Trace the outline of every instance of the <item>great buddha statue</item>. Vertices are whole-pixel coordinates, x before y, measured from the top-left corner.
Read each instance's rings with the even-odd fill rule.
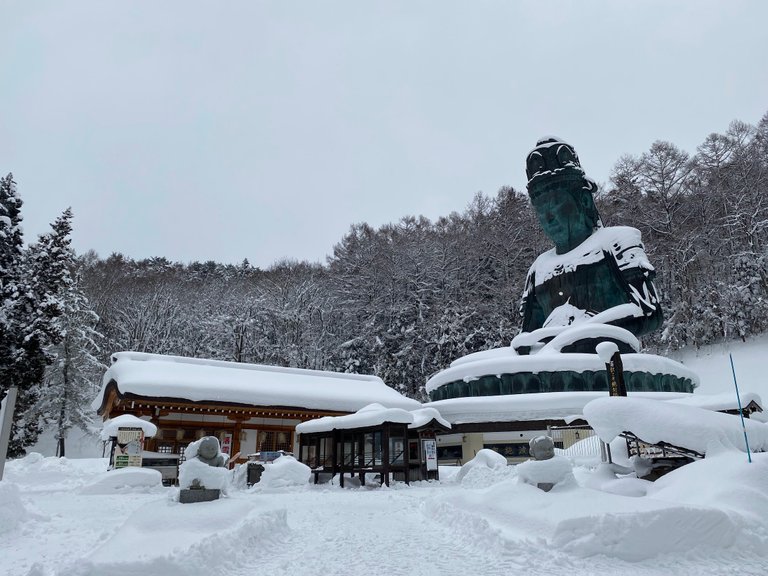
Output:
[[[600,323],[623,328],[639,337],[657,329],[662,323],[662,313],[653,279],[656,273],[646,257],[639,230],[627,227],[603,227],[593,197],[597,185],[584,173],[574,148],[554,136],[540,139],[527,158],[528,192],[542,229],[555,246],[537,258],[528,272],[521,307],[523,319],[522,332],[512,343],[518,353],[527,354],[537,345],[544,344],[572,326],[587,322],[593,324]],[[597,338],[585,338],[561,347],[560,352],[594,352]],[[602,339],[616,340],[623,352],[629,352],[632,345],[607,335]]]
[[[604,363],[595,351],[602,342],[614,342],[622,354],[624,379],[630,392],[662,392],[691,393],[698,377],[680,364],[665,357],[642,353],[638,338],[660,328],[663,318],[658,294],[653,282],[655,272],[646,255],[639,230],[628,226],[603,227],[593,197],[597,185],[585,174],[574,148],[558,138],[544,137],[527,156],[528,194],[541,226],[553,245],[552,249],[538,256],[529,269],[521,303],[522,329],[509,346],[473,353],[453,361],[450,367],[429,378],[426,389],[433,401],[468,397],[575,391],[608,392],[608,381]]]

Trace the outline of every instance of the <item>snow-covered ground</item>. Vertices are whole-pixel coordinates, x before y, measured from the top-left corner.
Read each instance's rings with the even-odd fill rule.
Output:
[[[306,472],[288,462],[266,472],[262,482],[250,490],[234,486],[220,501],[182,505],[177,502],[178,489],[161,487],[158,473],[146,470],[107,472],[106,459],[58,459],[34,454],[8,463],[0,489],[0,576],[238,575],[326,575],[360,573],[442,575],[458,574],[595,575],[762,575],[768,572],[768,453],[755,454],[750,465],[742,451],[724,446],[703,460],[679,469],[653,483],[628,476],[621,477],[593,462],[581,462],[548,493],[522,481],[517,468],[484,456],[459,468],[441,467],[441,481],[386,488],[317,486],[305,483]],[[768,344],[768,336],[745,343],[682,353],[679,359],[702,376],[698,393],[723,393],[733,389],[727,352],[732,349],[741,391],[758,393],[768,402],[768,383],[760,364]],[[76,440],[67,444],[72,455],[100,454],[99,443]],[[50,456],[53,445],[45,439],[38,447]],[[525,478],[537,477],[534,469],[526,471]]]
[[[768,454],[757,454],[750,465],[742,452],[725,452],[678,470],[653,483],[633,478],[618,478],[607,469],[578,467],[548,493],[520,480],[515,466],[497,466],[488,459],[470,467],[459,481],[456,468],[441,468],[442,481],[387,488],[341,488],[335,485],[312,486],[293,466],[282,466],[282,483],[276,478],[250,489],[234,489],[222,500],[196,504],[178,504],[177,489],[161,487],[158,474],[136,469],[137,474],[105,471],[107,462],[100,459],[69,460],[31,456],[8,463],[6,479],[0,485],[0,571],[3,575],[144,576],[248,575],[253,574],[298,575],[367,573],[394,574],[562,575],[763,574],[768,563]]]

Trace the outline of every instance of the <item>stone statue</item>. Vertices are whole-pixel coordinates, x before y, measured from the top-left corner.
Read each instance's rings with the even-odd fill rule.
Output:
[[[529,441],[529,448],[530,454],[534,460],[538,461],[547,460],[553,458],[555,454],[554,448],[555,448],[553,439],[551,437],[544,435],[537,436]]]
[[[519,354],[527,354],[574,325],[586,321],[611,325],[626,329],[637,337],[660,328],[662,315],[658,294],[653,283],[655,272],[648,260],[638,230],[628,227],[603,227],[593,199],[596,184],[585,175],[575,151],[570,145],[555,137],[542,138],[527,157],[528,192],[542,228],[554,245],[553,249],[540,255],[529,269],[522,301],[523,333],[511,343]],[[562,347],[559,352],[594,352],[596,342],[614,339],[622,352],[631,352],[632,346],[618,338],[608,336],[597,339],[584,337]]]
[[[555,455],[555,447],[553,439],[547,435],[542,435],[532,438],[529,442],[530,454],[532,459],[517,466],[519,481],[533,485],[548,493],[555,485],[568,483],[573,481],[572,466],[568,458]]]
[[[201,439],[198,448],[195,458],[200,461],[214,467],[225,467],[227,460],[227,456],[220,451],[220,447],[218,439],[213,436],[208,436]]]
[[[219,498],[222,491],[226,491],[229,480],[229,471],[226,467],[228,456],[221,452],[218,439],[213,436],[206,436],[189,445],[185,450],[186,461],[181,464],[179,470],[179,503],[191,503],[211,501]]]

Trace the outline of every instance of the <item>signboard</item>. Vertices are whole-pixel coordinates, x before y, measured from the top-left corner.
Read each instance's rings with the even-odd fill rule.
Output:
[[[427,471],[434,471],[438,470],[437,445],[436,440],[424,440],[423,445],[425,457]]]
[[[232,437],[232,433],[226,433],[222,436],[221,447],[221,452],[225,453],[228,457],[231,453]]]
[[[144,446],[144,433],[142,427],[132,427],[122,428],[118,428],[116,441],[114,447],[113,465],[114,469],[132,466],[140,467],[142,464],[142,453]]]
[[[619,352],[615,352],[608,363],[606,363],[606,368],[608,373],[609,389],[609,396],[627,396],[627,392],[623,374],[623,365],[620,354]]]

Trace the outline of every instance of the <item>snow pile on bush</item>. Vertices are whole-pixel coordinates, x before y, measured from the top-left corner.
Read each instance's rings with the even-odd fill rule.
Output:
[[[311,475],[311,469],[306,465],[298,461],[294,457],[287,455],[283,455],[272,462],[265,465],[259,483],[255,484],[252,488],[281,488],[295,486],[307,486]]]
[[[79,491],[83,494],[108,494],[137,492],[142,493],[151,492],[158,489],[162,489],[162,474],[158,471],[150,468],[132,467],[126,467],[105,472],[91,482],[83,486]]]
[[[225,467],[214,467],[207,464],[196,459],[192,459],[186,461],[179,466],[179,488],[186,489],[193,485],[194,480],[198,480],[200,485],[208,489],[219,489],[226,493],[228,487],[230,482],[231,472]]]
[[[535,486],[540,483],[547,483],[557,485],[573,485],[575,481],[572,470],[572,465],[569,459],[563,456],[554,456],[553,458],[545,460],[529,460],[517,465],[518,478],[520,482],[530,484]]]
[[[0,535],[13,530],[28,516],[28,514],[20,498],[18,488],[14,485],[7,482],[0,482]]]
[[[456,482],[464,484],[466,483],[475,485],[479,483],[483,484],[483,480],[490,476],[496,476],[499,471],[506,471],[507,465],[507,461],[505,457],[494,451],[489,449],[482,449],[477,452],[474,458],[464,464],[456,475]]]

